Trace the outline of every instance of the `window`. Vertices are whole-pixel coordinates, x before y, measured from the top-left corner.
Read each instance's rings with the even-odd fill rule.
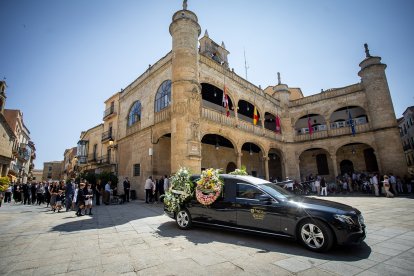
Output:
[[[155,112],[158,112],[165,108],[169,106],[171,99],[171,80],[165,80],[160,86],[157,92],[155,100]]]
[[[259,199],[260,195],[264,194],[262,192],[262,191],[251,185],[238,183],[237,186],[237,196],[238,198],[253,199]]]
[[[49,167],[48,170],[51,171],[52,171],[52,167]]]
[[[133,169],[133,176],[140,176],[140,164],[134,164]]]
[[[141,120],[141,105],[140,101],[136,101],[132,106],[129,112],[128,119],[128,126],[131,126],[137,122]]]
[[[318,175],[329,175],[329,171],[327,159],[326,154],[318,154],[316,157],[317,167],[318,171]]]

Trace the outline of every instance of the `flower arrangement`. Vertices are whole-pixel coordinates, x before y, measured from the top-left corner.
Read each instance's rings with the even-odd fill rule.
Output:
[[[181,168],[171,177],[171,186],[169,190],[164,193],[163,200],[165,205],[168,211],[172,212],[176,212],[180,210],[182,204],[193,196],[193,184],[190,179],[191,173],[187,168]]]
[[[4,192],[8,189],[9,185],[10,182],[8,177],[0,177],[0,192]]]
[[[204,205],[210,205],[217,200],[221,193],[223,185],[223,181],[219,177],[220,170],[210,168],[202,172],[201,177],[199,181],[197,181],[197,185],[195,191],[197,200]]]
[[[237,169],[234,171],[229,173],[229,174],[234,175],[248,175],[247,170],[246,172],[246,168],[247,167],[243,166],[239,169]]]

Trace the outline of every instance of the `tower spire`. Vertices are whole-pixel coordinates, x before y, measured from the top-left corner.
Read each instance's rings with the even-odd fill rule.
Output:
[[[183,10],[187,10],[187,0],[183,0]]]
[[[278,80],[278,85],[282,84],[281,83],[281,79],[280,72],[277,72]]]
[[[366,56],[367,58],[371,57],[370,53],[369,52],[368,45],[366,42],[364,45]]]

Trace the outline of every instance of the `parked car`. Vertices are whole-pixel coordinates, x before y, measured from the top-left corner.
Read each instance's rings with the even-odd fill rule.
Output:
[[[289,238],[296,239],[307,248],[313,251],[321,252],[329,250],[335,244],[349,244],[362,242],[365,238],[365,226],[363,217],[360,211],[350,206],[330,201],[296,196],[274,183],[250,176],[230,175],[224,174],[219,176],[225,181],[222,194],[215,202],[208,206],[201,205],[195,198],[186,203],[176,212],[170,212],[164,207],[165,214],[176,220],[179,229],[188,229],[195,225],[216,227]],[[191,180],[195,183],[199,176],[192,176]]]

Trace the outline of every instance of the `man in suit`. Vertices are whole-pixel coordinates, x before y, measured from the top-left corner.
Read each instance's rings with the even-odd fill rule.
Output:
[[[130,200],[130,182],[128,178],[129,177],[126,177],[123,183],[124,193],[125,198],[126,202],[129,202]]]

